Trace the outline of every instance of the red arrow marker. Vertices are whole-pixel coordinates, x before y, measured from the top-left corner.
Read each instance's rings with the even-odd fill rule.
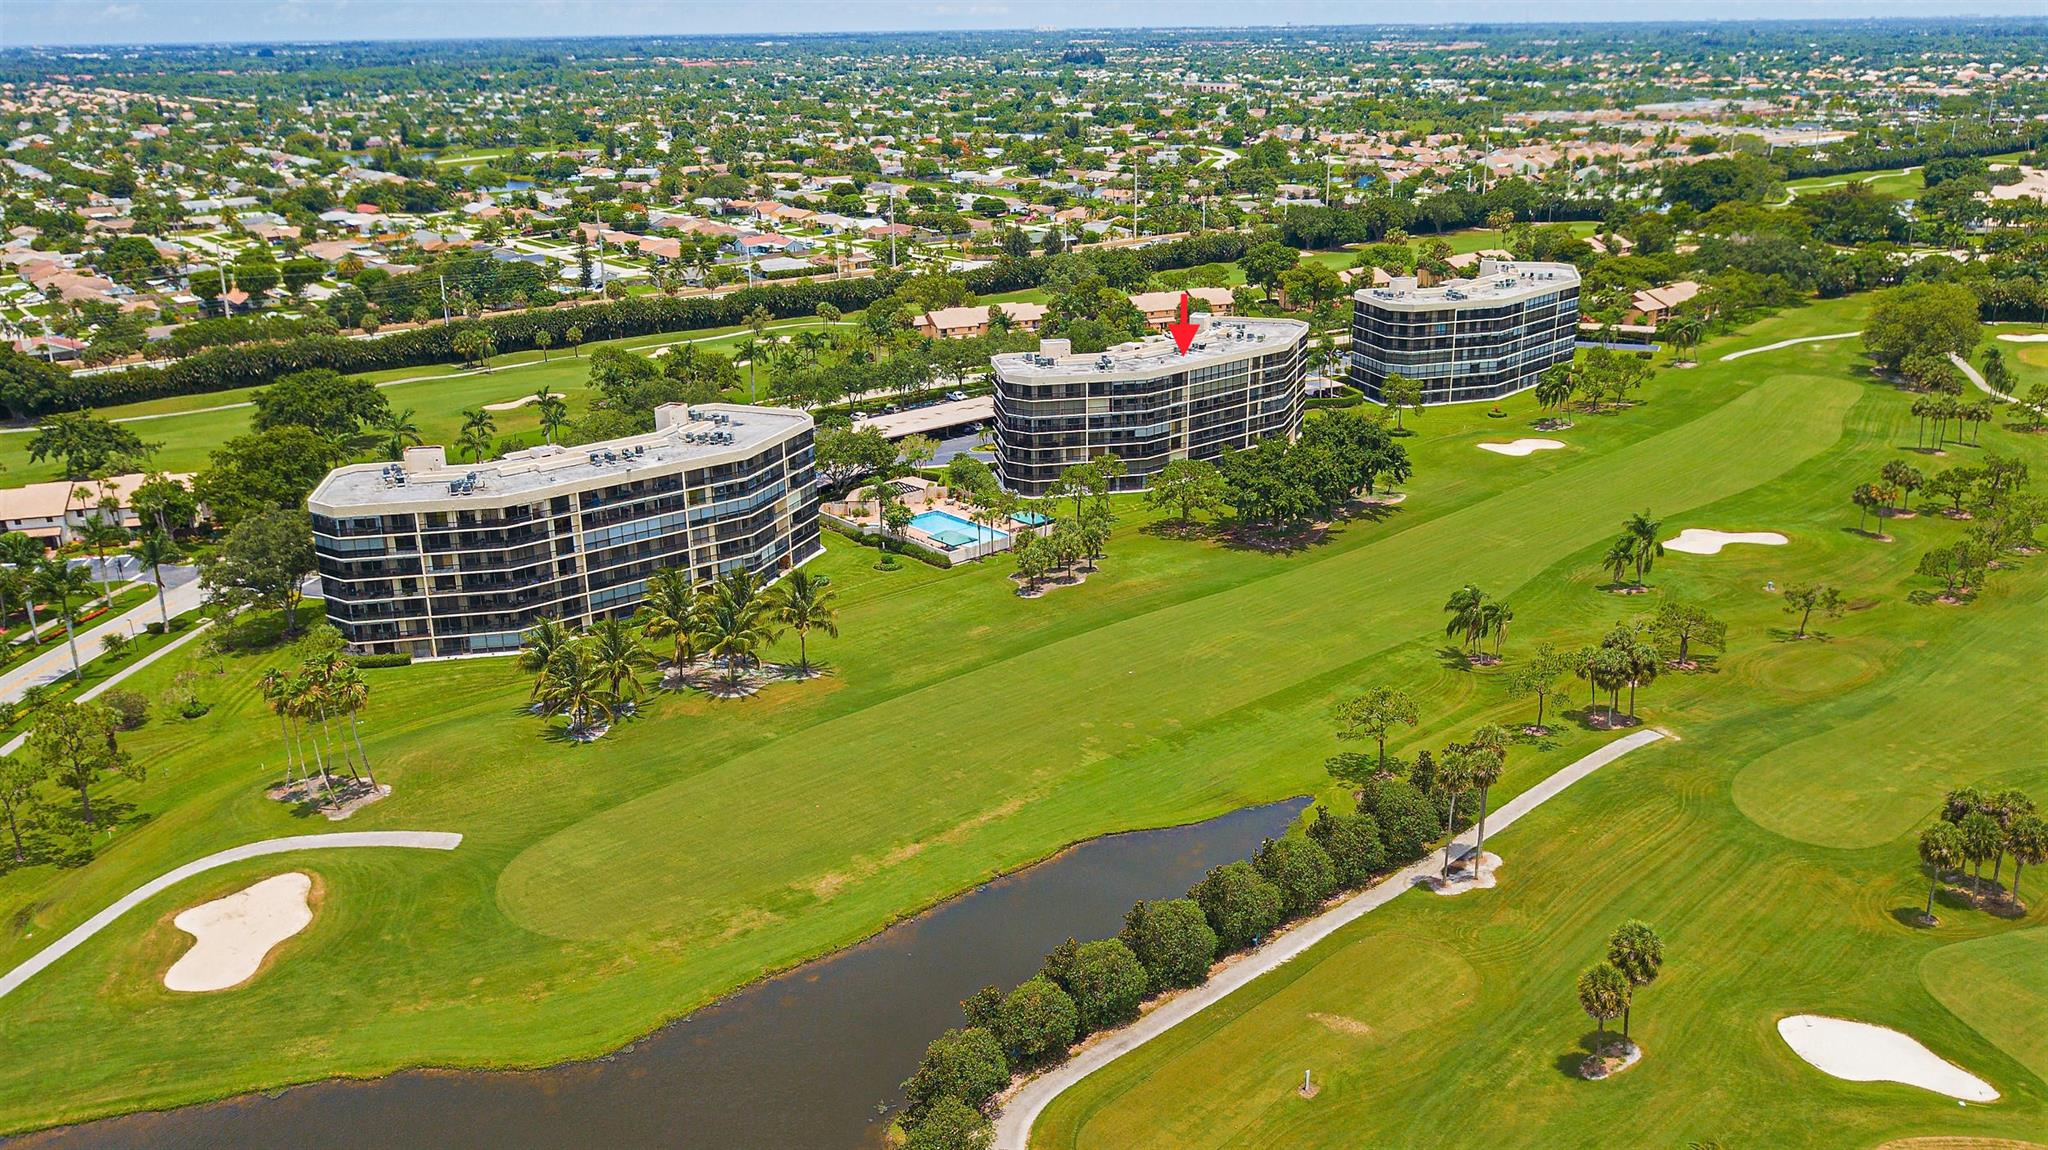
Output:
[[[1189,296],[1183,291],[1179,303],[1179,322],[1169,325],[1168,329],[1174,339],[1181,354],[1186,356],[1200,326],[1188,322]]]

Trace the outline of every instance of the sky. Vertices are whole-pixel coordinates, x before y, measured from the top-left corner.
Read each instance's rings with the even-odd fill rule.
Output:
[[[1634,0],[1470,0],[1442,6],[1372,0],[825,0],[388,0],[0,0],[0,46],[390,39],[447,39],[645,34],[771,34],[797,32],[1219,26],[1414,22],[1419,10],[1436,19],[1453,14],[1461,22],[1671,19],[1828,19],[1861,17],[2034,16],[2048,15],[2048,0],[1669,0],[1653,5]]]

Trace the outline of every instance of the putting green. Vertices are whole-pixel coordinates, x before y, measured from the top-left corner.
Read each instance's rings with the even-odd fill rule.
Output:
[[[1945,946],[1930,953],[1920,963],[1920,977],[1930,993],[1961,1020],[2042,1081],[2048,1082],[2048,1026],[2044,1026],[2039,1008],[2048,978],[2048,927],[2034,927]],[[2037,905],[2044,899],[2037,885],[2033,900]]]

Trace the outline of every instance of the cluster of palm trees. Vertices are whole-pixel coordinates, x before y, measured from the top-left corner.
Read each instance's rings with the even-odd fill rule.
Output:
[[[1994,864],[1992,883],[1996,886],[2005,856],[2010,854],[2016,863],[2012,886],[2005,896],[2009,906],[2020,908],[2019,884],[2024,867],[2048,862],[2048,822],[2038,813],[2034,800],[2016,788],[1986,793],[1973,787],[1961,787],[1946,794],[1939,820],[1923,830],[1918,846],[1920,857],[1932,873],[1924,919],[1931,922],[1933,901],[1944,872],[1957,871],[1966,864],[1972,865],[1972,900],[1982,902],[1982,864],[1988,861]]]
[[[1629,589],[1640,590],[1656,559],[1666,554],[1664,544],[1660,541],[1661,521],[1652,519],[1646,510],[1632,515],[1625,521],[1623,533],[1611,544],[1602,561],[1602,566],[1612,573],[1615,585],[1621,584],[1626,574],[1633,569],[1634,577]]]
[[[1477,729],[1469,741],[1447,745],[1436,761],[1430,780],[1433,789],[1449,798],[1445,827],[1446,839],[1441,877],[1448,880],[1452,860],[1451,853],[1456,827],[1456,810],[1460,797],[1477,791],[1480,806],[1474,855],[1474,878],[1480,877],[1483,870],[1485,826],[1490,788],[1502,775],[1511,737],[1506,728],[1489,722]]]
[[[1046,533],[1022,532],[1014,537],[1012,547],[1019,574],[1024,578],[1027,590],[1035,591],[1043,580],[1056,571],[1064,572],[1071,576],[1084,561],[1091,567],[1104,555],[1115,517],[1106,504],[1098,503],[1083,507],[1076,516],[1057,519]]]
[[[1988,396],[1970,402],[1952,395],[1933,393],[1916,398],[1910,408],[1910,413],[1919,421],[1915,445],[1921,449],[1939,451],[1949,442],[1964,444],[1964,431],[1968,428],[1969,444],[1977,444],[1978,428],[1994,419],[1997,402]],[[1932,445],[1928,443],[1930,424],[1933,435]]]
[[[286,756],[286,783],[290,786],[295,776],[305,782],[309,799],[316,777],[328,802],[335,800],[335,772],[346,771],[353,783],[376,788],[370,763],[361,741],[357,717],[367,704],[370,688],[358,669],[337,650],[328,647],[305,656],[292,674],[273,666],[259,680],[260,693],[278,719]],[[348,720],[348,739],[337,743],[332,720],[344,717]]]
[[[1583,973],[1577,984],[1577,994],[1583,1011],[1595,1021],[1601,1036],[1595,1044],[1604,1049],[1604,1026],[1618,1017],[1623,1021],[1622,1037],[1625,1048],[1633,1045],[1628,1036],[1633,994],[1657,980],[1664,958],[1663,940],[1652,926],[1639,920],[1628,920],[1610,936],[1606,959]]]
[[[1463,652],[1468,660],[1477,663],[1496,663],[1500,661],[1502,644],[1514,616],[1513,608],[1505,601],[1495,599],[1475,585],[1467,584],[1452,594],[1443,609],[1450,616],[1445,627],[1446,636],[1460,639]],[[1482,650],[1482,645],[1490,635],[1493,649],[1490,654]]]
[[[520,665],[536,675],[531,698],[539,714],[564,717],[572,738],[594,739],[615,719],[631,712],[645,687],[641,676],[657,664],[644,640],[665,641],[670,672],[680,677],[702,661],[719,668],[717,694],[739,695],[747,673],[762,666],[761,655],[788,627],[799,639],[798,675],[809,677],[808,634],[838,635],[836,597],[827,580],[798,568],[772,588],[753,570],[741,566],[704,585],[693,585],[686,570],[667,569],[651,575],[634,623],[619,617],[601,620],[580,633],[553,619],[543,620],[525,633]]]
[[[1619,625],[1605,635],[1598,646],[1583,648],[1573,659],[1574,676],[1590,684],[1589,710],[1598,704],[1598,694],[1603,691],[1609,694],[1606,725],[1610,728],[1618,724],[1619,694],[1625,687],[1629,693],[1628,722],[1635,723],[1636,690],[1656,680],[1662,664],[1658,650],[1648,638],[1647,624],[1636,626]]]

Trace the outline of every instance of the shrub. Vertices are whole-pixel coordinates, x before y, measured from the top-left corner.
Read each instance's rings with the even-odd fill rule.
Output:
[[[117,727],[121,730],[133,730],[140,727],[147,719],[149,707],[148,699],[140,693],[132,690],[116,689],[107,692],[100,697],[100,701],[114,713]]]
[[[1385,856],[1384,865],[1401,865],[1421,857],[1438,835],[1442,824],[1441,817],[1430,800],[1408,782],[1394,779],[1368,780],[1360,792],[1359,811],[1372,817],[1378,827]]]
[[[907,1127],[917,1127],[938,1100],[949,1098],[977,1111],[1009,1083],[1010,1071],[996,1038],[987,1029],[972,1028],[949,1030],[930,1043],[915,1073],[903,1085],[907,1101],[902,1116]]]
[[[1152,991],[1197,985],[1205,980],[1219,945],[1216,932],[1210,927],[1199,904],[1190,898],[1139,902],[1127,913],[1120,937],[1146,970]]]
[[[1358,887],[1385,866],[1386,854],[1377,822],[1368,814],[1339,815],[1319,805],[1315,819],[1307,829],[1307,835],[1325,851],[1333,864],[1337,885],[1346,888]]]
[[[1283,914],[1290,918],[1310,913],[1336,888],[1335,869],[1328,854],[1312,840],[1300,835],[1266,840],[1253,863],[1260,873],[1280,891]]]
[[[148,635],[161,635],[165,633],[165,629],[164,624],[160,621],[146,623],[144,630]]]
[[[412,662],[412,654],[405,652],[394,652],[353,656],[350,661],[358,668],[382,668],[406,666]]]
[[[1030,1067],[1058,1061],[1063,1058],[1079,1034],[1079,1014],[1073,998],[1054,981],[1041,975],[1022,983],[1001,1001],[996,1013],[995,1031],[1006,1054],[1016,1067]]]
[[[1116,938],[1082,943],[1074,953],[1065,988],[1073,999],[1081,1032],[1085,1033],[1122,1024],[1136,1018],[1142,1001],[1148,989],[1148,975],[1129,947]]]
[[[1203,911],[1223,950],[1234,951],[1249,946],[1282,920],[1280,892],[1249,863],[1239,860],[1213,869],[1190,893]]]

